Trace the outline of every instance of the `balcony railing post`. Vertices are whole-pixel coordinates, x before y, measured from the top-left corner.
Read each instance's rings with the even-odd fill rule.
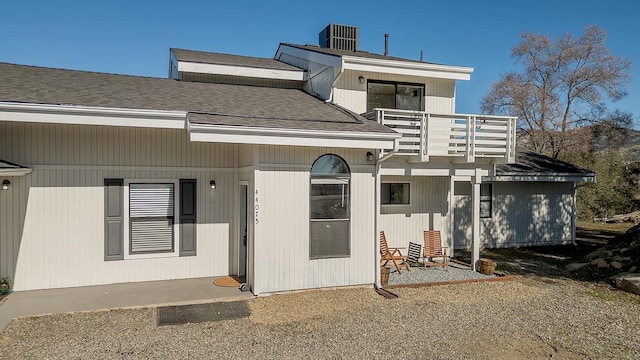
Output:
[[[516,125],[517,118],[510,118],[507,123],[508,129],[507,142],[506,146],[507,146],[507,156],[506,163],[516,163],[516,129],[517,123]]]
[[[506,141],[505,161],[510,164],[511,155],[512,157],[511,145],[512,137],[511,139],[512,129],[512,122],[510,118],[507,122]]]
[[[466,143],[467,147],[466,152],[467,162],[471,163],[475,161],[475,142],[476,116],[467,116],[467,141]]]
[[[429,151],[429,143],[428,139],[429,135],[430,114],[423,113],[421,119],[420,138],[420,142],[421,162],[425,162],[429,161],[430,152]]]

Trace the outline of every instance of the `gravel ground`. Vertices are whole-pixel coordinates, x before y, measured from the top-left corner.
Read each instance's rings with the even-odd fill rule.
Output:
[[[389,267],[390,271],[388,285],[428,283],[478,279],[493,277],[493,275],[485,275],[471,270],[471,268],[457,264],[453,262],[449,262],[448,270],[443,267],[435,267],[411,266],[411,272],[401,268],[402,273],[398,274],[397,270],[393,266]]]
[[[55,315],[14,320],[0,336],[0,358],[73,359],[103,358],[182,359],[227,358],[233,359],[350,358],[520,359],[524,358],[601,359],[640,359],[640,297],[611,290],[605,286],[558,278],[516,276],[515,281],[474,283],[412,289],[408,288],[393,289],[400,298],[389,300],[377,295],[371,288],[355,288],[309,291],[257,298],[248,302],[253,314],[248,318],[217,322],[156,327],[156,309],[119,310]]]

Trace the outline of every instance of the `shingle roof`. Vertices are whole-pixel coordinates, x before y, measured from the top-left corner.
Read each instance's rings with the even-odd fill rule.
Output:
[[[527,149],[521,148],[517,148],[516,155],[516,163],[512,164],[502,164],[496,166],[496,176],[576,176],[593,177],[597,174],[587,169],[578,167],[569,163],[554,159]]]
[[[0,63],[0,101],[116,108],[183,111],[193,113],[189,115],[190,120],[200,123],[237,126],[251,126],[288,129],[382,133],[395,134],[393,130],[353,113],[315,98],[298,89],[289,89],[189,82],[166,79],[47,68]]]
[[[303,45],[287,43],[280,43],[283,45],[306,50],[330,55],[335,56],[349,56],[366,58],[386,60],[392,60],[405,62],[420,63],[438,65],[434,63],[410,59],[391,56],[386,56],[379,54],[369,52],[365,51],[353,51],[337,49],[324,48],[317,45],[308,45],[310,44]]]
[[[219,53],[208,52],[171,48],[170,50],[175,56],[178,61],[194,62],[199,63],[224,65],[248,67],[281,70],[298,71],[302,72],[304,70],[271,58],[261,58]]]

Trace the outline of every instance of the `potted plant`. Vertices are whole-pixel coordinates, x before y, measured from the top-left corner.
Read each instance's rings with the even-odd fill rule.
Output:
[[[8,277],[3,277],[1,278],[0,279],[0,295],[9,294],[11,289],[10,278]]]

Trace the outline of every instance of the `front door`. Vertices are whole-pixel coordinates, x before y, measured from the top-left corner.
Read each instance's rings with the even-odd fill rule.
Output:
[[[239,263],[238,276],[241,277],[246,276],[247,252],[247,199],[248,185],[242,183],[240,184],[239,209],[239,240],[239,258],[238,265]]]

